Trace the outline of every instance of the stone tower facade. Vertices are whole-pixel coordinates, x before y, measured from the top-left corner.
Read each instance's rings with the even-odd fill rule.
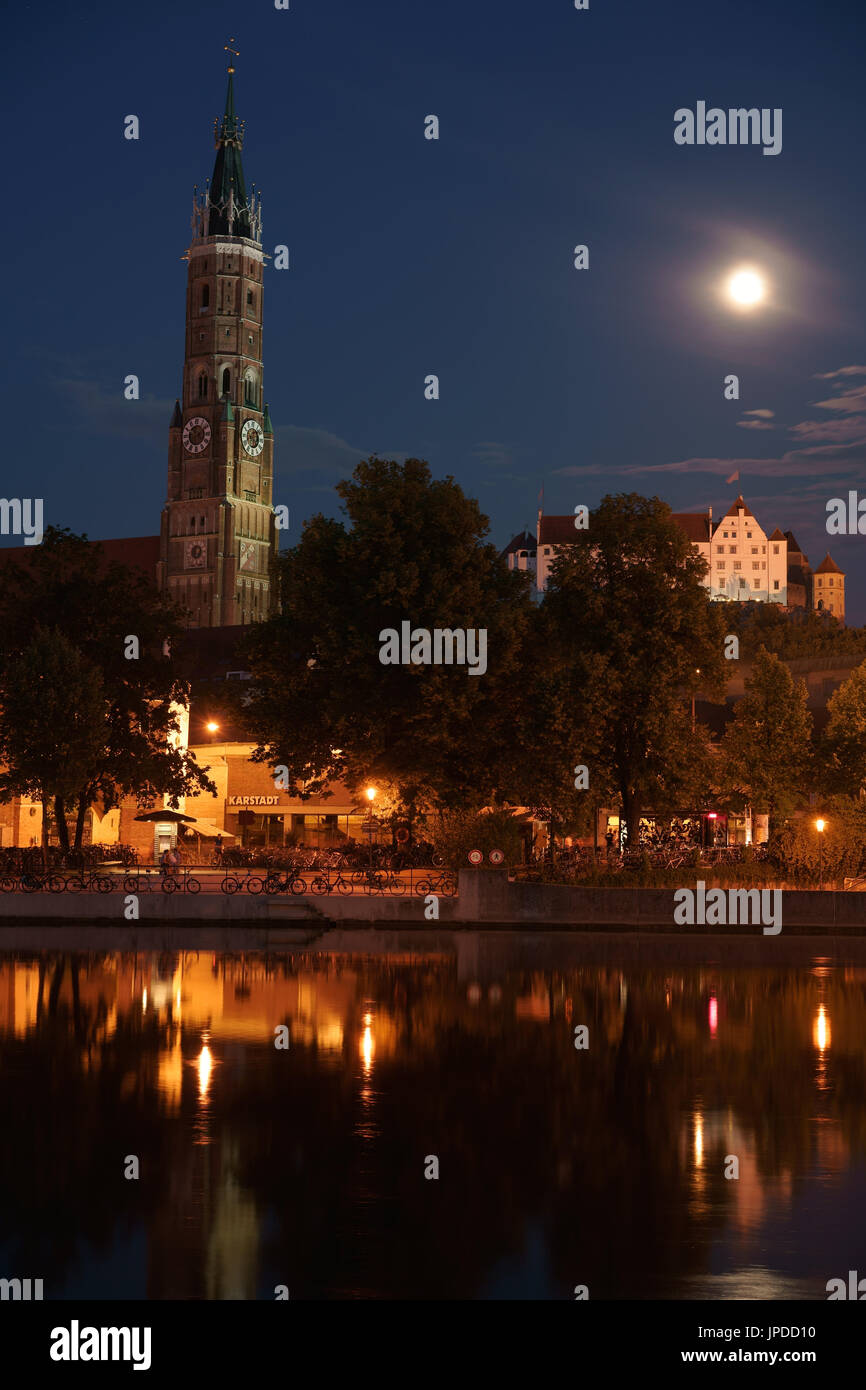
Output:
[[[845,620],[845,575],[828,554],[813,573],[812,602],[816,610],[829,612],[843,624]]]
[[[263,267],[260,195],[247,196],[241,161],[243,126],[234,113],[233,68],[230,64],[224,116],[215,122],[216,155],[212,179],[203,194],[193,193],[192,241],[188,250],[185,347],[182,392],[170,423],[167,500],[162,515],[158,577],[161,590],[187,608],[193,627],[236,625],[262,620],[273,612],[272,562],[278,553],[278,536],[273,505],[273,434],[267,405],[263,400]]]

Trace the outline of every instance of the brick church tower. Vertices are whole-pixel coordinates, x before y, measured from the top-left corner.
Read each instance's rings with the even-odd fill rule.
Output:
[[[262,620],[272,613],[273,591],[270,569],[279,547],[273,504],[273,434],[267,404],[263,404],[263,265],[260,194],[247,197],[241,159],[243,124],[235,116],[231,49],[224,116],[215,123],[216,155],[212,179],[203,194],[193,193],[192,240],[186,258],[188,262],[185,346],[182,392],[170,423],[167,500],[162,514],[158,579],[161,590],[188,609],[193,627],[236,625]]]

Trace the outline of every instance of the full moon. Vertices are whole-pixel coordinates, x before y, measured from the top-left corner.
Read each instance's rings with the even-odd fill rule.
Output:
[[[764,300],[766,292],[766,285],[762,276],[753,269],[744,267],[734,272],[728,280],[726,288],[728,297],[732,303],[741,308],[753,308]]]

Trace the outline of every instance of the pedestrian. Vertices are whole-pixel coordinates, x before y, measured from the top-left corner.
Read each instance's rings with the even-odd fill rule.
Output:
[[[223,841],[221,835],[218,835],[215,840],[214,845],[214,859],[217,864],[220,864],[223,850]]]
[[[608,854],[613,853],[614,843],[614,832],[610,827],[607,831],[605,836]]]

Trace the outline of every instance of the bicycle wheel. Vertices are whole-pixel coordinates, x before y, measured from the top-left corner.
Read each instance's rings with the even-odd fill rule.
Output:
[[[229,895],[236,894],[241,888],[241,883],[235,876],[226,876],[221,883],[221,891]]]
[[[337,878],[334,885],[335,889],[342,895],[351,895],[353,892],[353,884],[340,873]]]
[[[443,896],[455,896],[457,891],[457,878],[453,875],[443,875],[439,881],[437,888],[438,893]]]
[[[138,875],[130,875],[125,876],[123,883],[123,888],[126,893],[137,893],[139,890],[139,879]]]
[[[164,876],[162,882],[161,886],[163,893],[172,894],[177,891],[179,886],[177,880],[172,877]]]
[[[66,880],[62,875],[56,874],[51,874],[48,878],[46,886],[51,893],[60,893],[66,891]]]
[[[405,881],[396,875],[391,875],[389,885],[389,890],[392,896],[403,896],[406,892],[407,886]]]
[[[422,878],[416,881],[414,888],[415,894],[419,896],[425,896],[433,892],[430,878]]]
[[[40,891],[43,885],[42,879],[31,873],[24,873],[21,877],[20,884],[22,892],[32,893]]]
[[[185,887],[187,892],[196,894],[200,892],[201,888],[201,883],[196,877],[189,876],[186,881]]]
[[[0,892],[13,892],[15,889],[16,879],[10,875],[2,875],[0,878]]]
[[[286,880],[281,880],[278,876],[269,876],[264,882],[264,892],[269,895],[273,895],[286,890],[287,886]]]
[[[249,875],[246,881],[246,888],[249,894],[261,894],[264,886],[264,881],[259,875]]]
[[[314,894],[321,895],[329,893],[329,883],[327,878],[321,875],[318,875],[312,879],[311,889]]]
[[[304,895],[307,891],[307,885],[305,879],[300,875],[292,875],[289,880],[289,886],[290,890],[293,895]]]
[[[107,877],[100,877],[96,879],[96,886],[99,893],[106,894],[113,891],[113,882],[111,878]]]

